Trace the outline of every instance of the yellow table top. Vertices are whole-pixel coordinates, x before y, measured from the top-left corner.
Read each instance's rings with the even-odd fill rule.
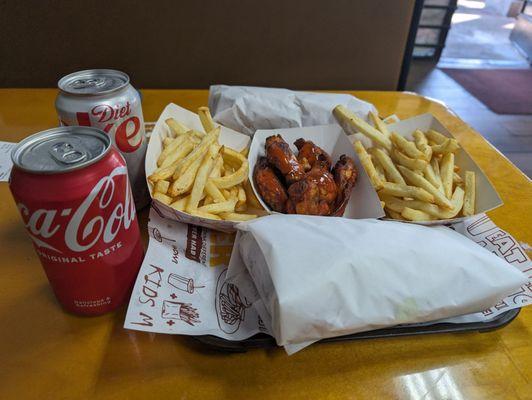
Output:
[[[532,307],[525,308],[513,322],[505,328],[489,333],[445,334],[315,345],[290,357],[281,350],[255,350],[242,354],[222,354],[205,350],[190,338],[123,330],[125,309],[101,317],[83,318],[64,313],[56,302],[12,200],[7,184],[0,184],[0,256],[1,264],[0,331],[0,399],[7,399],[120,399],[127,398],[248,399],[337,398],[408,399],[532,399]],[[489,213],[494,222],[512,234],[519,242],[532,243],[532,222],[530,215],[532,200],[532,187],[530,180],[471,128],[441,104],[410,93],[384,92],[352,92],[355,96],[374,103],[381,115],[397,114],[401,119],[430,111],[454,134],[492,181],[504,202],[503,206]],[[58,125],[54,104],[56,89],[2,89],[0,93],[0,141],[18,141],[29,134]],[[207,103],[208,92],[204,90],[143,90],[145,121],[155,121],[166,104],[173,102],[193,110]],[[146,223],[146,212],[142,212],[141,223]]]

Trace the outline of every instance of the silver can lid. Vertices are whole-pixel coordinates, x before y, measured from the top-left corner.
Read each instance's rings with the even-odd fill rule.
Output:
[[[120,89],[129,84],[129,76],[126,74],[120,71],[108,69],[93,69],[75,72],[65,76],[59,80],[58,87],[61,91],[75,95],[100,95],[112,92]]]
[[[101,159],[107,152],[112,144],[108,135],[103,131],[92,127],[76,126],[64,126],[43,131],[25,138],[13,149],[11,155],[13,163],[16,167],[29,172],[40,174],[52,174],[61,173],[83,168]]]

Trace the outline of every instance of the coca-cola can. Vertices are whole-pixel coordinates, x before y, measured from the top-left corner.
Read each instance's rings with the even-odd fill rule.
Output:
[[[59,92],[55,104],[61,126],[90,126],[98,128],[109,134],[113,144],[125,158],[132,187],[137,210],[141,209],[149,203],[149,198],[145,176],[144,162],[147,146],[143,116],[139,92],[132,86],[128,75],[119,71],[107,69],[94,69],[76,72],[65,76],[58,81]]]
[[[68,312],[86,315],[98,315],[112,310],[124,303],[127,299],[143,259],[144,252],[125,162],[122,156],[111,144],[110,137],[101,130],[89,127],[60,127],[41,132],[26,138],[13,149],[12,156],[13,165],[9,185],[22,219],[57,299]]]

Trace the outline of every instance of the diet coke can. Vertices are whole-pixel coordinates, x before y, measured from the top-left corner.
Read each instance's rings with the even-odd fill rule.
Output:
[[[58,81],[59,91],[55,104],[61,125],[72,126],[91,126],[101,129],[110,135],[113,144],[125,158],[132,187],[136,207],[138,211],[150,202],[145,177],[144,163],[147,146],[140,96],[130,83],[129,76],[121,71],[105,69],[95,69],[76,72],[65,76]]]
[[[111,144],[109,136],[99,129],[88,127],[60,127],[38,133],[27,138],[18,144],[12,152],[13,167],[9,185],[26,228],[57,298],[66,310],[73,313],[87,315],[98,315],[112,310],[124,303],[127,299],[143,259],[144,252],[126,167],[123,157]]]

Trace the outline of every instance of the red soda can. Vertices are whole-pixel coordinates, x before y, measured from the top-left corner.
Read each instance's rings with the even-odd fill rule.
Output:
[[[111,144],[111,140],[105,132],[96,128],[75,126],[54,128],[32,135],[19,143],[12,151],[13,166],[9,185],[26,228],[55,294],[64,309],[75,314],[98,315],[112,310],[123,304],[127,299],[143,259],[144,252],[125,162],[123,158]]]

